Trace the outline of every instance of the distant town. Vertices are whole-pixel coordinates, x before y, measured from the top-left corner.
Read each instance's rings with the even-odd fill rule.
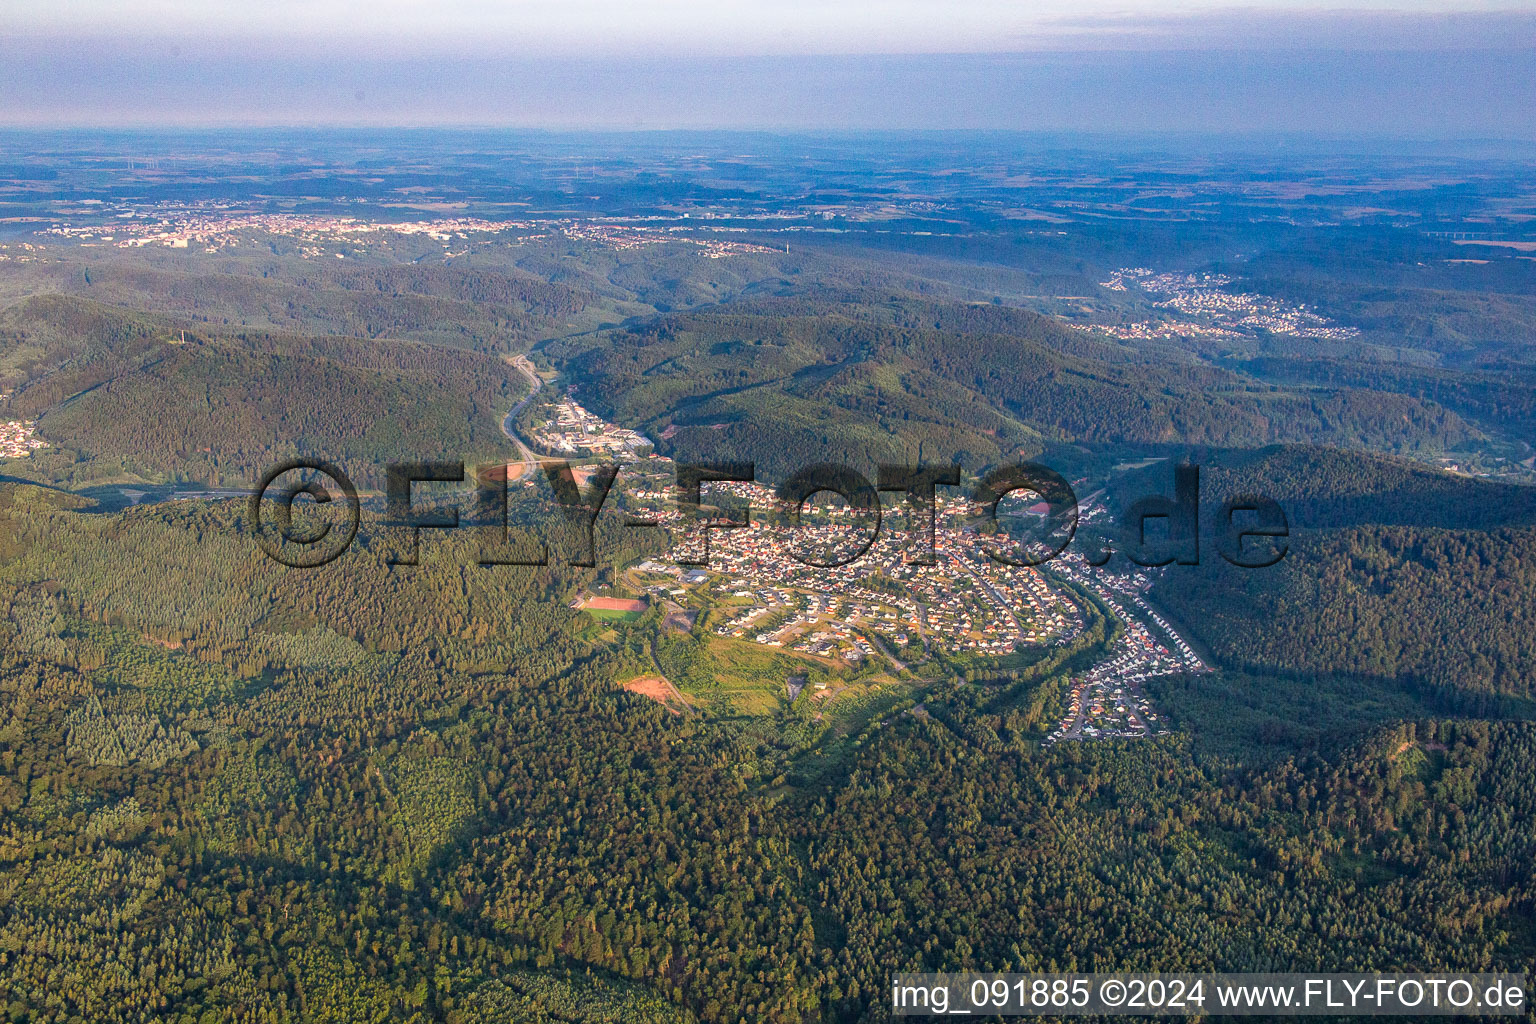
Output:
[[[644,223],[658,218],[554,218],[491,220],[475,217],[459,217],[379,221],[348,216],[263,213],[236,213],[219,209],[199,210],[179,206],[168,210],[132,208],[111,214],[104,224],[102,211],[95,212],[90,223],[57,223],[39,234],[69,240],[82,246],[198,248],[209,254],[262,245],[263,239],[282,237],[297,243],[299,255],[305,259],[366,254],[371,240],[386,242],[391,237],[418,236],[443,245],[449,257],[465,255],[468,250],[452,251],[452,245],[506,235],[514,242],[533,242],[556,236],[595,244],[618,251],[669,243],[693,245],[704,258],[717,259],[735,255],[780,253],[786,249],[721,236],[746,232],[748,227],[701,223],[689,225]]]
[[[1129,324],[1089,325],[1068,322],[1069,326],[1127,340],[1180,336],[1239,337],[1257,331],[1321,340],[1345,340],[1360,335],[1356,328],[1339,325],[1307,304],[1289,304],[1269,296],[1224,290],[1235,282],[1229,275],[1205,273],[1158,273],[1147,267],[1131,267],[1114,270],[1099,286],[1109,291],[1125,293],[1134,290],[1154,299],[1152,307],[1180,313],[1185,319],[1148,320]]]

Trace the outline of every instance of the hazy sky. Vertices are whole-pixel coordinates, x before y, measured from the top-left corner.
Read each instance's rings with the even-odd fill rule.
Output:
[[[901,0],[845,2],[802,0],[436,0],[13,0],[0,6],[0,124],[490,124],[610,127],[980,127],[1050,129],[1250,131],[1279,130],[1536,137],[1536,0],[1325,0],[1263,0],[1236,8],[1225,0]]]
[[[793,54],[1006,52],[1060,47],[1217,45],[1233,42],[1284,44],[1292,31],[1328,39],[1316,30],[1320,22],[1368,45],[1379,35],[1391,45],[1433,43],[1453,14],[1475,35],[1477,16],[1509,12],[1534,6],[1502,0],[1266,0],[1238,5],[1224,0],[820,0],[303,0],[25,0],[0,6],[0,30],[14,37],[169,37],[207,44],[232,41],[285,43],[307,49],[365,42],[398,51],[467,49],[521,55]],[[1497,29],[1485,33],[1485,44],[1498,39]]]

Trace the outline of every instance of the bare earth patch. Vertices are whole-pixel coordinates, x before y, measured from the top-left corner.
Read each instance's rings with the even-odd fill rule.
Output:
[[[674,714],[680,714],[689,707],[687,701],[676,687],[662,676],[646,676],[637,678],[622,685],[624,690],[649,698],[661,704]]]
[[[684,633],[690,633],[699,614],[698,610],[686,610],[668,601],[667,608],[667,614],[663,622],[663,628],[669,632]]]
[[[602,597],[589,597],[580,605],[584,609],[603,611],[632,612],[644,612],[648,606],[645,601],[629,599]]]

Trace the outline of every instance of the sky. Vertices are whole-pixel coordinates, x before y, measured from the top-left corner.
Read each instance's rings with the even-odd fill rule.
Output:
[[[25,126],[244,125],[472,125],[556,128],[972,129],[1254,132],[1285,131],[1536,139],[1536,0],[1291,0],[1262,0],[1237,8],[1227,0],[719,0],[367,0],[15,0],[0,6],[0,124]]]

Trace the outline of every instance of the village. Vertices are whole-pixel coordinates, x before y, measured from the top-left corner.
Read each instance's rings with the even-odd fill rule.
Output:
[[[1082,629],[1081,615],[1073,602],[1053,589],[1038,569],[1000,565],[982,552],[980,538],[964,526],[982,510],[963,498],[938,500],[933,565],[921,564],[909,533],[884,529],[870,544],[867,529],[850,521],[856,514],[843,505],[821,510],[818,523],[800,526],[761,484],[723,483],[711,485],[710,496],[729,494],[748,500],[754,512],[746,528],[710,531],[707,568],[688,568],[652,558],[635,568],[652,596],[674,599],[685,595],[730,613],[713,624],[716,635],[856,665],[879,660],[898,670],[936,655],[997,658],[1027,647],[1067,643]],[[659,481],[653,488],[631,492],[640,514],[666,526],[685,526]],[[867,545],[865,553],[844,565],[810,564],[843,560]]]
[[[285,238],[297,243],[297,255],[307,259],[366,254],[372,243],[388,244],[391,237],[421,236],[444,246],[491,241],[506,234],[512,242],[532,242],[556,236],[624,252],[669,242],[693,246],[701,258],[718,259],[737,255],[781,253],[787,249],[724,236],[745,233],[750,228],[712,224],[646,224],[633,221],[656,221],[657,217],[548,218],[493,220],[473,216],[439,217],[420,220],[373,220],[355,216],[238,212],[219,205],[179,204],[162,205],[130,204],[125,209],[93,209],[88,220],[56,223],[38,234],[68,240],[86,247],[112,246],[129,249],[156,246],[183,249],[195,246],[210,254],[264,243],[273,238]],[[464,255],[468,248],[448,256]]]
[[[748,507],[747,525],[701,532],[674,503],[669,460],[653,456],[624,474],[626,512],[669,530],[674,543],[672,557],[650,557],[627,569],[625,580],[643,599],[587,598],[593,611],[635,613],[655,602],[693,621],[704,615],[710,636],[815,658],[832,668],[902,672],[942,658],[952,666],[1070,644],[1086,629],[1086,613],[1072,588],[1092,594],[1120,627],[1108,656],[1071,679],[1067,712],[1044,743],[1154,737],[1170,730],[1142,686],[1153,677],[1211,669],[1146,597],[1158,570],[1091,566],[1072,553],[1039,567],[1007,566],[988,555],[993,540],[975,527],[987,510],[967,498],[941,496],[936,499],[933,564],[922,564],[912,531],[884,528],[872,539],[859,511],[841,503],[807,508],[803,523],[763,483],[712,482],[705,501]],[[1091,495],[1080,504],[1081,522],[1103,522],[1109,511]]]
[[[1269,296],[1225,290],[1235,281],[1229,275],[1205,273],[1157,273],[1145,266],[1115,269],[1099,286],[1109,291],[1128,292],[1133,287],[1155,300],[1152,306],[1185,315],[1185,320],[1150,320],[1130,324],[1068,325],[1108,335],[1123,340],[1162,338],[1173,336],[1241,337],[1257,331],[1318,340],[1346,340],[1360,335],[1355,328],[1340,325],[1310,305],[1287,303]]]
[[[1091,567],[1078,556],[1069,554],[1054,568],[1064,576],[1093,594],[1122,623],[1123,631],[1107,658],[1072,680],[1066,715],[1042,743],[1046,748],[1059,742],[1141,738],[1166,735],[1170,729],[1145,692],[1144,685],[1151,678],[1184,673],[1202,673],[1212,670],[1161,613],[1152,608],[1144,595],[1153,582],[1146,571],[1109,572]]]
[[[611,424],[583,407],[571,395],[574,388],[549,407],[551,414],[533,425],[530,438],[534,448],[553,454],[566,455],[627,457],[634,458],[648,453],[654,446],[649,439],[636,431]]]
[[[36,449],[48,447],[47,442],[35,435],[35,421],[25,420],[0,421],[0,457],[10,458],[29,457]]]

